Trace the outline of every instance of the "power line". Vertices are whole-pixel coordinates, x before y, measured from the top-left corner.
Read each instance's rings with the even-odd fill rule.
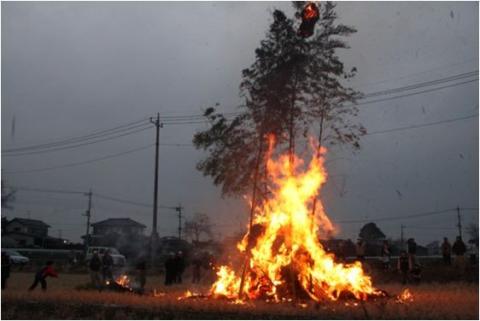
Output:
[[[368,133],[363,136],[380,134],[407,130],[426,127],[442,124],[465,120],[473,118],[478,117],[478,114],[475,114],[471,115],[457,118],[444,120],[435,122],[421,124],[408,126],[404,127],[395,128],[384,130],[375,131],[371,132],[366,132]]]
[[[151,208],[153,207],[153,204],[144,203],[140,202],[123,199],[106,195],[97,193],[94,193],[93,196],[99,198],[116,202],[133,205],[142,207]],[[176,206],[175,206],[158,205],[158,208],[171,209],[176,209]]]
[[[11,174],[26,173],[39,172],[71,167],[87,164],[114,158],[144,150],[149,148],[153,146],[153,143],[145,146],[133,149],[118,153],[109,155],[94,159],[79,162],[71,163],[60,165],[50,167],[27,170],[9,171],[5,171],[4,174]]]
[[[436,211],[427,212],[408,215],[400,216],[387,217],[383,217],[367,219],[355,220],[351,220],[337,221],[336,223],[346,224],[351,223],[362,223],[368,221],[376,222],[377,221],[382,221],[399,220],[413,218],[429,216],[441,214],[449,212],[455,211],[458,209],[454,208],[450,208],[452,209],[447,209]]]
[[[400,95],[395,96],[381,99],[374,100],[352,104],[347,105],[346,107],[371,104],[395,99],[407,97],[416,95],[424,93],[431,92],[444,89],[453,87],[478,81],[478,77],[477,79],[470,80],[462,82],[452,84],[440,87],[438,87],[417,92]]]
[[[362,223],[370,221],[372,222],[381,221],[388,221],[408,219],[414,219],[420,217],[433,216],[431,215],[443,214],[449,212],[455,212],[457,211],[457,207],[453,208],[441,210],[414,214],[413,214],[401,216],[383,217],[366,219],[352,220],[335,221],[335,223],[343,224],[356,223]],[[478,211],[478,208],[458,208],[463,211],[466,210]]]
[[[139,127],[147,123],[145,117],[144,119],[132,122],[119,126],[104,130],[98,130],[86,135],[70,138],[53,142],[33,145],[15,148],[7,149],[2,151],[3,153],[24,151],[31,150],[49,148],[77,142],[105,136]]]
[[[93,196],[97,198],[99,198],[103,199],[117,202],[127,204],[144,207],[150,208],[154,205],[150,204],[133,201],[122,199],[101,194],[97,193],[96,192]]]
[[[45,153],[75,148],[89,145],[94,144],[105,141],[111,140],[140,132],[144,131],[151,128],[152,126],[148,124],[147,123],[146,127],[131,131],[121,134],[106,138],[100,139],[95,141],[76,144],[67,146],[50,149],[28,152],[22,152],[9,155],[9,154],[3,156],[9,157],[16,156],[20,156]]]
[[[368,98],[378,96],[391,94],[399,92],[408,91],[421,88],[440,84],[453,81],[458,80],[469,78],[476,76],[478,76],[478,70],[475,71],[459,74],[443,78],[417,83],[411,85],[384,90],[379,91],[372,93],[366,94],[360,98]]]
[[[372,82],[367,83],[359,84],[358,88],[362,88],[371,87],[369,86],[396,80],[403,79],[418,75],[423,74],[430,72],[447,68],[450,68],[454,66],[463,65],[469,62],[474,61],[478,61],[478,58],[473,58],[460,62],[455,63],[445,66],[441,66],[414,73],[411,73],[411,74],[393,78]]]
[[[21,191],[36,192],[47,193],[66,194],[84,194],[86,193],[81,191],[65,190],[58,190],[50,189],[34,188],[18,186],[10,186],[16,190]]]

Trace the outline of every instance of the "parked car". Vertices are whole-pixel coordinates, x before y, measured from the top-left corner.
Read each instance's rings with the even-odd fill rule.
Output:
[[[28,257],[22,255],[16,251],[15,250],[7,249],[2,249],[1,252],[6,254],[9,256],[11,264],[18,265],[24,265],[28,263],[30,261]]]
[[[126,260],[125,256],[120,253],[116,248],[110,247],[93,246],[88,248],[86,256],[86,261],[89,262],[93,255],[95,251],[99,254],[100,258],[102,258],[106,251],[109,250],[112,257],[113,258],[114,266],[125,266],[126,264]]]

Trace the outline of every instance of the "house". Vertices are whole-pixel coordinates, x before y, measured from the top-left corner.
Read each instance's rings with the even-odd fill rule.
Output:
[[[45,242],[48,238],[48,229],[50,226],[42,221],[33,219],[15,218],[7,222],[4,228],[2,236],[5,236],[15,241],[19,247],[45,247]]]
[[[92,228],[89,244],[91,246],[102,246],[115,247],[128,258],[137,256],[141,253],[145,252],[147,245],[147,239],[144,234],[146,226],[143,224],[128,218],[110,218],[108,219],[91,224]]]
[[[104,236],[109,234],[132,235],[143,235],[146,226],[129,218],[110,218],[105,220],[91,224],[92,228],[93,228],[92,237],[99,236]]]
[[[428,254],[429,255],[439,255],[441,254],[440,247],[440,242],[438,241],[434,241],[424,246],[427,248]]]

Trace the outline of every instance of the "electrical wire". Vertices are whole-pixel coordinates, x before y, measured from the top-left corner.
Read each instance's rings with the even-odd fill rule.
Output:
[[[53,142],[33,145],[15,148],[7,149],[3,150],[2,153],[15,152],[20,151],[24,151],[34,149],[41,149],[51,147],[55,147],[61,145],[87,140],[94,138],[101,137],[124,131],[139,127],[146,124],[146,119],[136,121],[132,122],[119,126],[104,130],[98,130],[86,135],[70,138]]]
[[[366,94],[361,97],[363,99],[377,96],[393,94],[399,92],[408,91],[425,87],[441,84],[448,82],[469,78],[476,76],[478,77],[478,70],[475,71],[459,74],[452,76],[447,77],[429,81],[417,83],[412,85],[405,86],[392,89],[383,90],[372,93]]]
[[[408,126],[404,127],[395,128],[370,132],[368,132],[364,135],[362,136],[373,135],[382,134],[387,133],[407,130],[420,128],[432,126],[459,121],[465,120],[473,118],[478,117],[478,114],[475,114],[467,116],[451,119],[443,120],[435,122],[421,124]]]
[[[103,199],[126,204],[150,208],[153,208],[153,204],[150,204],[127,200],[106,195],[97,193],[93,193],[93,196],[96,197]],[[175,206],[157,205],[158,208],[169,209],[173,209],[177,208]]]
[[[470,80],[462,82],[443,86],[416,92],[391,97],[363,102],[361,102],[353,104],[345,105],[344,107],[356,106],[363,105],[369,105],[380,102],[407,97],[417,95],[419,94],[431,92],[448,88],[450,88],[478,81],[478,77],[477,79]]]
[[[153,126],[147,123],[146,127],[145,127],[124,133],[109,137],[90,142],[86,142],[72,145],[50,149],[34,151],[30,152],[22,152],[11,154],[4,155],[2,156],[9,157],[20,156],[44,153],[63,150],[70,149],[78,147],[85,146],[97,143],[111,140],[141,132],[151,128]]]
[[[114,154],[109,155],[94,159],[79,162],[63,164],[64,165],[58,165],[49,167],[27,170],[9,171],[5,171],[4,174],[12,174],[25,173],[40,172],[65,168],[73,167],[91,163],[102,161],[108,159],[116,158],[125,155],[133,153],[151,148],[155,144],[151,144],[137,148]]]
[[[47,193],[66,194],[80,194],[84,195],[87,194],[86,192],[69,190],[58,190],[50,189],[34,188],[18,186],[9,186],[12,188],[19,191],[39,192],[43,193]]]
[[[386,217],[382,217],[366,219],[354,220],[350,220],[336,221],[336,223],[344,224],[355,223],[362,223],[368,221],[376,222],[379,221],[385,221],[398,220],[414,218],[430,216],[435,215],[442,214],[454,211],[457,211],[457,208],[449,208],[451,209],[447,209],[436,211],[427,212],[414,214],[401,216]]]

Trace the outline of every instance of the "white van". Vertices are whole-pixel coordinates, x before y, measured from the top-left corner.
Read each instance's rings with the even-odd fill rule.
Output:
[[[118,266],[121,267],[126,265],[126,259],[124,255],[120,254],[120,253],[116,248],[110,247],[93,246],[88,248],[86,256],[86,261],[89,262],[93,255],[95,251],[99,254],[100,258],[102,258],[106,251],[109,250],[111,257],[112,255],[114,266]]]

